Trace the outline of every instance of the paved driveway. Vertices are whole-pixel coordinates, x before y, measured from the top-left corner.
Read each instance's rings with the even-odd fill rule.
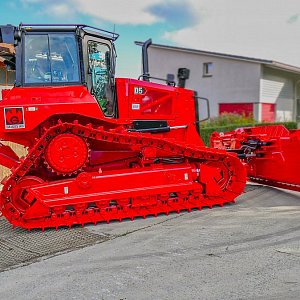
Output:
[[[289,192],[267,187],[255,186],[248,186],[245,194],[240,196],[236,204],[210,210],[196,211],[153,218],[87,227],[90,234],[105,236],[105,240],[81,249],[51,257],[43,257],[37,262],[0,273],[0,299],[158,299],[300,299],[300,193]]]

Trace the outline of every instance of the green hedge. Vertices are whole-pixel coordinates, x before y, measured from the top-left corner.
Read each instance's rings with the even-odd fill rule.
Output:
[[[277,125],[281,124],[285,126],[288,129],[297,129],[297,123],[295,122],[283,122],[281,123],[265,123],[237,124],[223,126],[207,127],[202,127],[200,124],[200,134],[202,139],[205,144],[205,145],[209,146],[210,142],[210,137],[213,132],[226,132],[234,130],[241,127],[265,126],[268,125]]]
[[[256,126],[260,126],[275,125],[280,125],[280,124],[285,126],[286,128],[290,130],[293,129],[297,129],[297,122],[276,122],[272,123],[258,123],[254,125]]]

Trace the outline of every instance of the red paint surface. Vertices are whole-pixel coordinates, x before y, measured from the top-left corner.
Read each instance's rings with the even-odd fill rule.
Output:
[[[4,99],[8,94],[10,90],[11,89],[2,89],[1,93],[2,91],[2,99]]]
[[[275,104],[267,103],[262,103],[262,116],[261,114],[262,119],[260,119],[264,122],[274,122],[275,120]]]
[[[215,148],[236,150],[242,160],[247,166],[248,177],[253,181],[262,183],[268,185],[281,187],[300,192],[300,178],[299,174],[300,164],[299,150],[300,146],[300,130],[288,130],[282,125],[264,126],[243,128],[239,128],[233,131],[221,134],[217,132],[213,133],[211,137],[211,146]]]
[[[253,103],[219,103],[219,112],[220,114],[225,113],[230,113],[243,114],[246,116],[253,115]]]

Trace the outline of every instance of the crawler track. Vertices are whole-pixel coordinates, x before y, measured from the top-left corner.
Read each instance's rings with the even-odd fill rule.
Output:
[[[2,182],[4,186],[1,195],[0,207],[3,215],[14,225],[29,229],[68,226],[79,224],[106,222],[128,218],[133,219],[138,216],[156,215],[162,213],[176,212],[217,205],[223,206],[224,203],[233,202],[236,197],[243,192],[246,180],[245,169],[237,157],[224,151],[180,143],[174,140],[157,137],[150,134],[132,133],[124,131],[107,131],[102,127],[94,128],[90,125],[80,125],[76,121],[72,123],[59,123],[45,131],[43,135],[29,151],[27,155],[16,168],[12,169],[12,174]],[[142,153],[145,148],[155,149],[183,159],[180,164],[162,163],[150,163],[134,169],[117,170],[109,172],[79,172],[71,178],[47,182],[33,178],[32,185],[22,187],[21,193],[16,193],[19,183],[27,177],[44,154],[50,142],[56,137],[65,133],[72,134],[82,138],[88,142],[97,140],[132,147]]]

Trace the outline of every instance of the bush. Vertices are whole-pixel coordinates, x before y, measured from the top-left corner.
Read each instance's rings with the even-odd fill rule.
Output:
[[[234,130],[240,127],[266,126],[271,125],[277,125],[282,124],[288,129],[297,129],[297,122],[288,122],[266,123],[256,123],[254,119],[251,116],[247,117],[242,115],[230,114],[221,114],[220,116],[207,121],[200,124],[200,134],[202,139],[206,146],[209,146],[210,142],[210,137],[213,132],[226,132]]]
[[[281,124],[284,125],[287,129],[291,130],[292,129],[297,129],[297,122],[294,122],[290,121],[288,122],[279,122],[269,123],[265,122],[261,123],[256,123],[255,126],[260,126],[277,125]]]
[[[235,124],[238,125],[243,125],[254,124],[255,122],[252,115],[248,116],[244,114],[241,115],[232,113],[222,113],[220,116],[212,118],[205,122],[201,123],[201,128],[206,128],[226,126]]]

